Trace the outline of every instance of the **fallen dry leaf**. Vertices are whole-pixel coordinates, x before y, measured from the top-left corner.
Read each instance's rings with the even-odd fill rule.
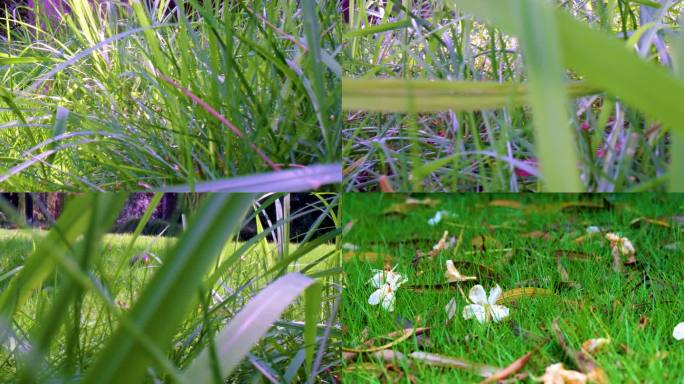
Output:
[[[548,289],[542,288],[526,287],[521,288],[516,288],[505,291],[502,294],[496,302],[498,304],[510,302],[522,297],[545,296],[549,296],[554,295],[552,291]]]
[[[541,239],[547,241],[551,240],[555,237],[547,232],[535,230],[535,231],[528,232],[526,233],[522,233],[520,236],[524,238],[539,239]]]
[[[565,369],[562,363],[558,363],[546,367],[545,374],[539,379],[545,384],[583,384],[587,383],[588,378],[586,374],[577,371]]]
[[[350,251],[343,254],[343,260],[346,262],[351,261],[355,256],[359,261],[374,262],[380,259],[384,259],[391,258],[391,256],[387,254],[380,253],[374,252],[354,252]]]
[[[402,203],[397,203],[392,205],[383,211],[383,215],[390,215],[395,214],[404,215],[413,210],[419,207],[424,207],[433,208],[437,206],[440,202],[440,200],[435,200],[430,198],[426,198],[421,200],[412,198],[408,198]]]
[[[409,357],[413,359],[429,365],[463,369],[470,370],[483,377],[486,378],[496,374],[503,369],[491,366],[482,364],[473,363],[462,359],[424,352],[416,351],[409,354]]]
[[[585,353],[592,354],[599,351],[605,347],[606,345],[610,343],[610,339],[604,338],[595,338],[587,340],[582,344],[581,348]]]
[[[644,217],[640,217],[633,220],[629,223],[629,226],[633,228],[637,228],[647,224],[658,226],[665,228],[671,228],[671,225],[667,222],[663,220],[655,219]]]
[[[479,384],[484,384],[493,383],[505,379],[510,376],[515,374],[522,369],[526,365],[533,353],[534,352],[528,352],[520,358],[515,361],[507,367],[487,378]]]
[[[519,209],[523,206],[522,205],[519,201],[503,199],[496,199],[489,202],[489,206],[496,207],[505,207],[510,208]]]
[[[389,180],[389,178],[385,175],[384,175],[380,177],[379,181],[379,185],[382,192],[387,193],[391,193],[395,192]]]

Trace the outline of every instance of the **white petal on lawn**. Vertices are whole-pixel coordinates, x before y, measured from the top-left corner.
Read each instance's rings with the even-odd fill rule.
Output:
[[[383,308],[390,312],[393,312],[394,310],[395,297],[393,292],[389,292],[391,293],[386,294],[383,300],[382,304]]]
[[[445,307],[445,311],[447,312],[447,317],[449,320],[453,318],[455,314],[457,309],[457,305],[455,300],[456,299],[452,298]]]
[[[383,296],[383,289],[381,288],[379,289],[378,289],[372,293],[368,300],[368,304],[375,305],[379,304]]]
[[[680,322],[682,323],[677,324],[674,329],[673,332],[673,337],[678,340],[684,340],[684,322]]]
[[[479,321],[477,322],[484,323],[486,320],[486,314],[485,309],[482,305],[472,304],[464,307],[463,314],[464,319],[470,319],[474,317]]]
[[[493,320],[496,322],[498,322],[506,317],[508,317],[509,313],[509,309],[507,307],[498,305],[492,305],[491,308]]]
[[[480,285],[479,284],[472,287],[469,292],[469,297],[472,303],[482,305],[487,304],[487,297],[484,288]]]
[[[502,294],[502,290],[498,284],[490,291],[488,302],[490,305],[494,305],[501,295]]]

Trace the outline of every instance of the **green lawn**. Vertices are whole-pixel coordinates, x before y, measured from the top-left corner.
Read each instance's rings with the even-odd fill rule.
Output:
[[[344,223],[355,223],[345,239],[346,247],[357,249],[345,255],[345,290],[341,321],[345,325],[344,348],[365,350],[364,341],[375,338],[371,346],[379,346],[397,339],[397,334],[387,340],[383,336],[406,327],[430,327],[428,332],[410,337],[386,349],[405,354],[421,351],[501,368],[506,367],[530,351],[537,349],[521,372],[540,377],[547,366],[562,361],[567,369],[579,369],[563,351],[552,325],[555,318],[565,336],[567,347],[577,351],[586,339],[609,338],[611,343],[592,355],[610,382],[684,382],[684,343],[673,338],[673,327],[684,320],[684,238],[681,225],[684,208],[684,195],[589,195],[426,195],[440,202],[436,207],[420,206],[404,214],[384,215],[383,211],[405,199],[404,195],[365,194],[344,196]],[[366,354],[348,355],[344,376],[346,382],[405,380],[409,374],[418,382],[475,382],[483,379],[468,369],[434,367],[414,359],[412,363],[395,359],[382,362]],[[467,304],[455,285],[444,286],[447,259],[452,259],[461,274],[477,276],[477,280],[458,283],[466,294],[475,283],[483,285],[487,293],[497,283],[505,292],[514,288],[530,287],[547,289],[548,295],[521,296],[504,302],[510,315],[501,321],[482,324],[462,317],[462,310]],[[386,262],[409,280],[395,290],[395,310],[390,314],[379,305],[369,306],[368,299],[375,289],[368,282],[373,274],[371,269],[383,269]],[[613,271],[610,245],[601,233],[577,242],[589,226],[598,226],[604,232],[618,232],[630,239],[636,249],[636,264],[622,265],[622,272]],[[444,232],[463,238],[433,257],[424,256],[414,268],[412,261],[418,249],[426,255]],[[661,218],[668,225],[629,223],[640,217]],[[447,323],[446,305],[454,297],[457,305],[455,316]],[[440,209],[450,213],[436,226],[427,223]],[[564,206],[560,203],[581,202],[583,207]]]

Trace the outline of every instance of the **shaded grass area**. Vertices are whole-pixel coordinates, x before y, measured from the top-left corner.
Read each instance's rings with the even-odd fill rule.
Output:
[[[681,60],[679,16],[682,3],[668,2],[661,7],[619,0],[608,4],[592,2],[555,2],[556,12],[539,1],[519,1],[499,8],[495,2],[455,1],[401,3],[414,5],[403,9],[395,1],[384,7],[372,1],[357,1],[347,34],[348,42],[344,65],[343,106],[345,112],[343,153],[348,191],[502,191],[537,191],[574,192],[582,190],[602,192],[667,189],[681,191],[681,160],[671,148],[682,133],[677,118],[662,124],[679,109],[673,105],[655,114],[648,110],[666,103],[650,103],[659,95],[666,99],[682,92],[682,84],[677,79]],[[631,83],[648,71],[657,74],[663,82]],[[563,84],[592,86],[583,95],[562,89]],[[500,84],[502,89],[483,92],[481,86]],[[529,92],[509,89],[516,84],[530,86]],[[619,71],[602,71],[608,61]],[[410,80],[397,83],[382,82],[387,79]]]
[[[285,382],[301,381],[311,375],[326,383],[328,366],[338,364],[338,355],[335,351],[336,329],[325,329],[328,321],[334,326],[334,302],[339,293],[334,284],[339,269],[332,237],[300,243],[275,243],[242,239],[224,242],[204,238],[202,245],[212,241],[222,247],[216,258],[200,249],[191,257],[191,269],[207,258],[212,266],[196,280],[184,272],[178,277],[187,288],[170,293],[169,306],[156,307],[157,302],[141,307],[140,302],[164,295],[166,287],[151,291],[161,279],[168,285],[169,267],[183,260],[179,249],[191,247],[189,238],[152,237],[142,236],[132,245],[133,235],[104,235],[100,246],[89,255],[93,263],[88,269],[71,263],[78,261],[83,247],[88,246],[89,232],[71,245],[73,254],[45,253],[43,262],[35,263],[42,256],[37,253],[50,237],[45,231],[1,230],[0,235],[0,292],[4,293],[17,288],[17,278],[22,276],[20,290],[38,284],[35,289],[17,295],[19,301],[26,300],[6,322],[7,300],[3,307],[0,352],[0,378],[4,381],[23,380],[27,381],[68,380],[99,382],[112,365],[123,364],[111,381],[122,381],[139,364],[144,364],[139,380],[152,381],[192,382],[195,374],[181,371],[204,361],[200,352],[209,348],[238,349],[219,333],[261,293],[276,281],[280,281],[281,292],[271,292],[272,297],[280,297],[285,311],[264,329],[265,335],[257,334],[253,342],[238,347],[247,349],[226,374],[228,382],[262,381],[269,377]],[[124,357],[127,365],[103,352],[116,352],[142,337],[129,328],[131,319],[139,318],[141,310],[170,323],[172,327],[169,341],[133,350]],[[318,283],[318,296],[313,296],[307,291],[306,298],[283,299],[283,292],[295,290],[294,278]],[[64,303],[75,283],[84,287],[81,298]],[[184,236],[195,226],[205,226],[201,210],[192,219]],[[264,320],[253,319],[242,324],[244,334],[255,334],[254,323]],[[47,326],[46,319],[52,319],[63,303],[66,316]],[[145,330],[152,338],[157,329],[170,326],[157,322]],[[280,223],[258,231],[262,236],[284,224]],[[216,356],[222,363],[233,355],[224,352]],[[192,304],[186,312],[178,313],[188,298]],[[324,334],[328,349],[318,350]],[[46,269],[55,260],[60,260],[55,270]],[[203,206],[214,201],[218,196],[209,196]],[[312,355],[320,360],[312,369]],[[53,334],[46,341],[46,329]],[[64,214],[60,220],[72,214],[72,210]],[[212,233],[213,228],[205,228],[205,233]],[[71,233],[64,233],[67,242]]]
[[[427,334],[414,336],[390,348],[406,355],[418,350],[502,368],[529,352],[539,348],[522,371],[540,377],[546,366],[559,362],[572,369],[578,369],[572,359],[565,355],[552,329],[552,320],[557,319],[570,347],[576,351],[588,339],[603,337],[612,340],[607,347],[593,355],[611,382],[669,381],[678,382],[684,373],[683,344],[672,337],[673,327],[683,320],[684,306],[684,249],[681,219],[684,208],[684,196],[655,194],[590,196],[556,195],[426,195],[441,203],[434,208],[420,207],[403,215],[383,215],[384,210],[405,200],[403,195],[345,195],[345,222],[355,224],[344,241],[359,248],[345,255],[345,289],[341,319],[346,328],[343,337],[345,348],[358,348],[371,338],[377,338],[373,345],[378,346],[394,341],[381,336],[410,327],[431,327]],[[510,316],[500,323],[480,324],[462,317],[463,307],[468,304],[454,285],[445,287],[445,261],[451,258],[461,273],[476,276],[487,292],[497,283],[506,291],[514,288],[531,287],[549,289],[552,295],[523,296],[505,304],[510,310]],[[411,366],[396,360],[386,362],[358,356],[348,360],[343,376],[345,382],[369,381],[373,382],[412,377],[418,382],[475,382],[483,379],[471,370],[434,367],[418,362]],[[371,268],[382,269],[387,265],[397,266],[395,271],[408,277],[408,282],[396,290],[396,310],[392,313],[366,303],[374,288],[367,282],[372,276]],[[630,239],[636,248],[636,264],[623,267],[623,272],[613,272],[610,246],[599,234],[578,243],[576,239],[585,235],[587,226],[598,226],[604,232],[618,232]],[[453,246],[432,257],[425,256],[415,267],[412,262],[418,250],[427,254],[446,230],[457,237],[458,249]],[[669,227],[651,224],[629,225],[639,217],[662,218]],[[453,297],[457,302],[456,316],[448,323],[445,307]],[[440,209],[450,214],[434,227],[426,223]],[[562,206],[569,202],[605,206],[600,208]],[[464,282],[459,284],[466,293],[476,282]],[[436,285],[440,287],[415,289],[423,285]]]
[[[0,61],[0,185],[7,190],[130,190],[248,175],[291,166],[338,162],[340,158],[339,113],[340,68],[336,58],[341,38],[336,2],[328,1],[185,2],[185,8],[172,8],[169,2],[111,2],[95,11],[87,0],[67,0],[72,11],[60,21],[38,17],[34,25],[12,20],[16,26],[7,38],[0,41],[3,47]]]

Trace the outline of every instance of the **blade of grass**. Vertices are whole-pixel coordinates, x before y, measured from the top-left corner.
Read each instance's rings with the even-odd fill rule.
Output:
[[[557,26],[554,19],[552,6],[533,0],[518,0],[514,8],[515,12],[512,17],[516,20],[529,82],[530,98],[533,114],[536,153],[539,161],[546,192],[580,192],[583,188],[579,176],[577,148],[575,144],[576,140],[571,129],[567,97],[563,86],[564,74],[562,55],[558,42]]]
[[[351,79],[345,78],[343,82],[343,109],[350,111],[360,110],[382,112],[408,112],[411,101],[416,112],[422,113],[448,111],[465,111],[500,108],[530,104],[530,88],[527,84],[463,81],[404,80],[400,79]],[[583,82],[576,82],[565,85],[569,95],[573,97],[581,97],[601,92],[595,87],[590,86]]]
[[[342,181],[342,170],[340,164],[322,164],[267,173],[257,174],[250,176],[241,176],[228,179],[197,183],[193,187],[185,186],[172,186],[160,188],[165,192],[175,192],[179,193],[188,192],[268,192],[276,191],[285,192],[299,192],[319,188],[325,185],[338,183]]]
[[[254,344],[263,336],[295,298],[308,288],[317,285],[316,281],[296,272],[281,277],[262,290],[244,306],[224,329],[220,331],[216,339],[221,374],[224,378],[234,370],[251,349]],[[202,383],[211,382],[212,373],[209,351],[204,349],[190,364],[183,374],[187,382]],[[315,295],[316,291],[311,291],[311,295]],[[307,319],[307,326],[311,326]],[[314,337],[316,324],[314,323]],[[320,288],[318,292],[320,301]]]
[[[252,196],[247,194],[216,194],[210,196],[195,215],[192,221],[165,262],[143,292],[128,316],[132,323],[164,349],[168,348],[176,328],[186,315],[195,300],[204,275],[215,261],[227,240],[238,229],[244,215],[252,203]],[[120,383],[141,382],[151,358],[140,344],[124,328],[119,328],[106,344],[86,373],[83,383],[94,383],[105,382]]]

